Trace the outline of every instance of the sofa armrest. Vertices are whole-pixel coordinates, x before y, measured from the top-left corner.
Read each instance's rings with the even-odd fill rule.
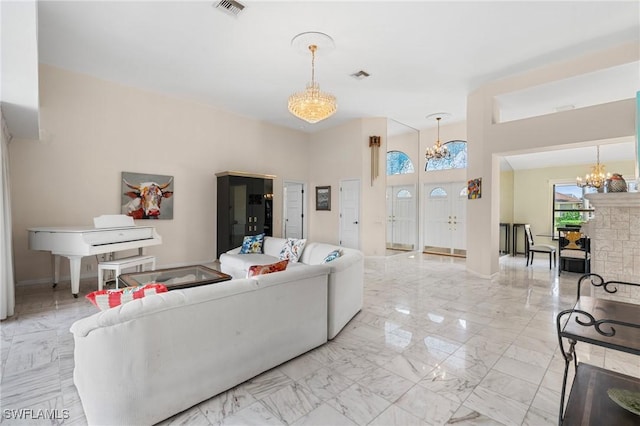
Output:
[[[230,250],[225,253],[229,254],[239,254],[241,249],[241,247],[237,247],[235,248]]]
[[[364,258],[363,254],[358,251],[349,251],[348,253],[344,253],[342,256],[327,263],[323,264],[329,268],[331,273],[338,272],[345,270],[358,263],[362,263]]]

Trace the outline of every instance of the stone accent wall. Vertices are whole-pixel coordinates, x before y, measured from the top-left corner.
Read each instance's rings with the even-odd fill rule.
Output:
[[[607,281],[613,280],[640,283],[640,193],[626,193],[599,193],[586,195],[595,211],[594,218],[587,223],[584,229],[591,239],[591,272],[601,275]],[[621,288],[616,295],[610,298],[636,303],[640,303],[640,288]],[[598,297],[604,296],[598,291]]]

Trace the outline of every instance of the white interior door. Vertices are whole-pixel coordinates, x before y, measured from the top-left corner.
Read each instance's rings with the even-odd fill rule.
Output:
[[[303,220],[304,218],[304,186],[302,183],[292,182],[284,182],[284,238],[294,238],[298,239],[303,238],[304,230]]]
[[[340,186],[340,245],[346,247],[360,249],[360,244],[359,234],[360,228],[359,212],[360,204],[360,181],[359,179],[341,181]]]
[[[392,186],[387,189],[387,247],[394,249],[414,250],[416,242],[416,202],[415,185],[403,185],[401,186]]]
[[[465,256],[466,252],[466,184],[462,182],[425,184],[424,211],[424,252]]]

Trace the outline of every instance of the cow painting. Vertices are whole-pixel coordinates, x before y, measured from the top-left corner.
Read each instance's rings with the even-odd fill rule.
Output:
[[[122,207],[122,213],[137,219],[172,219],[172,208],[169,214],[165,214],[165,209],[161,208],[163,199],[170,199],[173,195],[173,191],[167,189],[173,181],[173,177],[164,177],[164,180],[153,180],[143,181],[125,178],[124,173],[122,178],[124,192],[123,194],[128,201]]]

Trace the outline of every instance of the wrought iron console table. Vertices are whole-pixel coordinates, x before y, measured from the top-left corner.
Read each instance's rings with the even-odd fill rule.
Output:
[[[640,420],[638,416],[618,406],[607,394],[609,389],[617,388],[640,393],[640,378],[628,376],[583,363],[578,363],[575,351],[575,344],[579,341],[640,356],[640,305],[585,296],[581,296],[581,285],[586,281],[595,287],[602,287],[605,292],[612,294],[617,293],[619,285],[640,286],[640,284],[617,281],[606,281],[598,274],[585,274],[578,281],[577,300],[573,308],[561,312],[557,315],[556,322],[559,344],[565,363],[560,405],[559,424],[564,425],[638,425]],[[573,360],[575,376],[565,409],[564,405],[569,367]],[[568,348],[565,344],[564,338],[568,343]]]

